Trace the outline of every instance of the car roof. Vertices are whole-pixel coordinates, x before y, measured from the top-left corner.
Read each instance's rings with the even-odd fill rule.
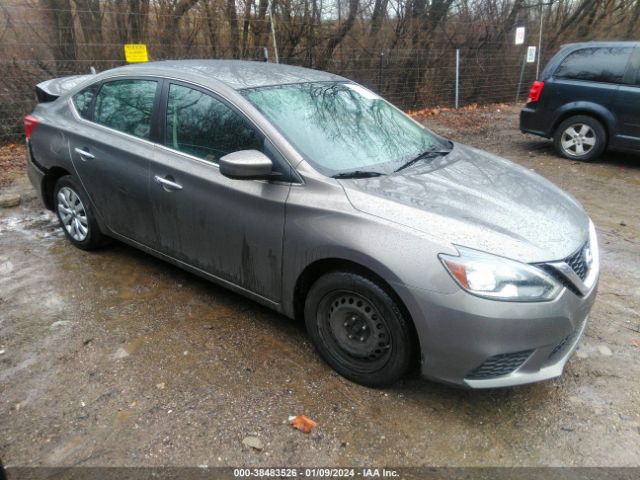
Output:
[[[203,59],[199,60],[171,60],[151,62],[129,65],[110,70],[109,73],[150,74],[187,79],[207,77],[214,79],[225,84],[229,87],[236,90],[259,87],[312,82],[339,81],[348,81],[343,77],[327,72],[300,67],[266,62],[235,60],[217,60]]]
[[[640,41],[589,41],[587,42],[580,42],[564,44],[561,47],[561,49],[575,49],[589,47],[609,47],[613,48],[618,47],[640,47]]]

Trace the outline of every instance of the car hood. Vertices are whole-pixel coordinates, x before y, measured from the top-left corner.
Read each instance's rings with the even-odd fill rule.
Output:
[[[394,174],[370,178],[340,180],[350,203],[358,210],[420,231],[438,241],[480,250],[529,263],[563,259],[578,249],[588,238],[589,219],[579,203],[572,197],[539,175],[500,157],[456,143],[448,155],[425,160]]]

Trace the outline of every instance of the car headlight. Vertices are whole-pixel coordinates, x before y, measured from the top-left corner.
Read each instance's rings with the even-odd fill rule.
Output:
[[[468,292],[481,297],[498,300],[520,302],[548,301],[556,297],[562,287],[556,280],[542,270],[534,266],[501,257],[462,247],[456,247],[460,256],[440,254],[439,257],[444,266],[458,284]]]

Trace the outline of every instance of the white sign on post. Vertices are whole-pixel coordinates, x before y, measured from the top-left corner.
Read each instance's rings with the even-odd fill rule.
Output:
[[[528,46],[527,53],[527,60],[526,58],[527,63],[534,63],[536,58],[536,46]]]
[[[520,45],[524,43],[525,35],[525,27],[518,27],[516,28],[515,39],[515,43],[516,45]]]

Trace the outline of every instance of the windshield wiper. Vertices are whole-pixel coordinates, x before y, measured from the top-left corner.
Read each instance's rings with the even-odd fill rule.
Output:
[[[394,169],[394,173],[402,170],[416,163],[421,160],[431,157],[440,156],[444,156],[450,153],[452,149],[444,150],[427,150],[421,153],[417,156],[404,164],[395,170]]]
[[[333,175],[332,178],[341,179],[350,179],[365,178],[376,177],[384,175],[383,173],[375,171],[369,171],[356,170],[352,171],[344,172]]]

